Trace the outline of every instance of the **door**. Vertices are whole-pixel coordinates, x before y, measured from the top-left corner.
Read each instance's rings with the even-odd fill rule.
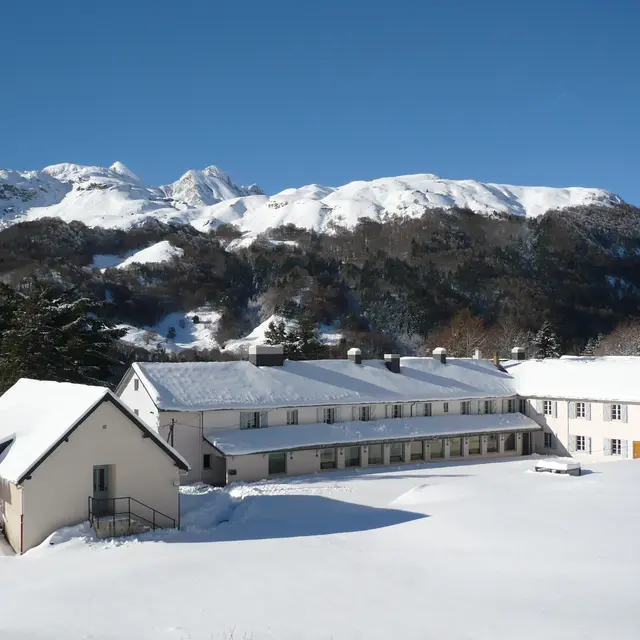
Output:
[[[633,444],[633,458],[640,458],[640,441],[634,441]]]
[[[531,433],[522,433],[522,455],[525,456],[531,455]]]
[[[93,497],[94,501],[93,508],[94,512],[98,515],[110,512],[109,503],[109,468],[106,464],[101,466],[94,466],[93,471]]]

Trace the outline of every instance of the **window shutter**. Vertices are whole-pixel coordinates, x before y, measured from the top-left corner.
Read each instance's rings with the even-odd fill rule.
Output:
[[[506,413],[507,411],[507,401],[504,399],[502,399],[501,402],[501,413]]]
[[[324,409],[322,408],[317,408],[317,418],[316,422],[320,423],[324,421]]]
[[[264,428],[268,427],[268,412],[264,411],[265,412],[260,412],[260,428]]]
[[[572,453],[576,451],[576,436],[571,434],[569,436],[568,445],[568,449],[570,453]]]
[[[621,417],[622,421],[626,423],[628,420],[628,409],[627,405],[621,405]]]
[[[552,401],[552,416],[555,418],[557,418],[557,401]]]
[[[389,416],[389,405],[385,405],[385,418],[388,418]]]
[[[492,412],[493,413],[497,413],[497,400],[493,399],[495,400],[491,400]]]
[[[370,407],[370,419],[372,420],[376,419],[376,409],[375,405],[371,406]]]
[[[556,439],[555,435],[551,434],[550,435],[550,448],[555,449],[556,447]]]
[[[628,441],[626,440],[622,440],[621,443],[621,455],[626,458],[628,458]]]
[[[569,403],[569,417],[571,418],[575,418],[576,416],[576,403],[572,401],[570,402]]]
[[[360,419],[360,415],[359,414],[360,408],[356,406],[352,406],[352,420],[358,420]]]
[[[341,414],[340,407],[335,407],[334,409],[333,407],[334,415],[334,422],[338,423],[339,422],[341,421],[341,417],[340,412]]]
[[[612,455],[612,451],[611,440],[612,439],[606,438],[604,440],[604,456],[608,456]]]
[[[587,437],[585,438],[586,442],[586,449],[587,453],[591,454],[592,450],[591,439],[592,441],[591,437]]]
[[[611,405],[607,403],[603,404],[603,418],[605,422],[611,421],[612,409]],[[605,455],[610,455],[610,453],[608,454],[605,453]]]
[[[539,399],[537,400],[536,401],[536,410],[538,414],[542,414],[543,412],[543,401]]]
[[[591,403],[585,403],[585,417],[587,420],[591,420]]]

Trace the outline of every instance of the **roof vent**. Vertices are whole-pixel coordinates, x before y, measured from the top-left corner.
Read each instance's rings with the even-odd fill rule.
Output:
[[[526,358],[526,352],[524,348],[520,347],[514,347],[511,351],[511,356],[512,360],[518,360],[518,361],[527,359]]]
[[[249,347],[249,361],[256,366],[283,366],[284,362],[284,351],[282,345],[253,345]]]
[[[400,373],[400,354],[384,354],[384,359],[385,365],[390,372],[396,373]]]
[[[350,348],[347,353],[347,358],[356,364],[361,364],[362,360],[362,354],[361,349],[357,348]]]
[[[477,347],[474,351],[473,359],[477,360],[481,360],[482,358],[482,351],[478,348]]]
[[[433,349],[433,358],[443,364],[446,364],[446,349],[441,347],[440,347]]]

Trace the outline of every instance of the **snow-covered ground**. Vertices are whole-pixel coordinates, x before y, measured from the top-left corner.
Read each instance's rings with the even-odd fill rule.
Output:
[[[126,228],[140,224],[150,217],[166,222],[189,223],[201,230],[216,228],[223,223],[235,224],[245,233],[243,240],[233,245],[239,247],[268,229],[288,224],[329,233],[335,226],[354,227],[363,216],[380,221],[398,217],[420,217],[430,208],[465,207],[483,214],[497,212],[530,217],[538,216],[550,209],[595,203],[610,204],[623,202],[618,196],[601,189],[577,187],[559,188],[533,186],[527,187],[478,182],[473,180],[449,180],[427,173],[351,182],[337,188],[313,184],[284,190],[269,197],[256,185],[245,187],[234,184],[229,175],[215,167],[187,171],[180,179],[169,185],[155,187],[146,185],[122,163],[117,162],[107,168],[66,163],[47,167],[41,171],[20,172],[0,169],[0,225],[4,226],[26,220],[55,216],[67,221],[79,220],[90,226]]]
[[[128,332],[122,340],[135,346],[151,350],[161,346],[167,351],[178,352],[188,349],[210,349],[219,347],[215,337],[221,315],[218,311],[205,308],[201,308],[186,312],[175,312],[168,315],[154,326],[140,328],[129,325],[118,325],[127,328]],[[172,326],[176,331],[175,338],[168,340],[167,335]],[[195,324],[193,320],[196,315],[199,321]]]
[[[640,463],[632,461],[593,464],[582,477],[535,474],[531,458],[500,462],[444,464],[323,475],[238,486],[225,491],[194,487],[183,488],[183,531],[160,532],[122,541],[92,541],[85,528],[56,535],[57,544],[34,549],[21,558],[0,557],[0,637],[22,640],[130,640],[215,640],[229,637],[277,640],[425,639],[454,640],[536,639],[591,640],[636,638],[640,561],[635,552],[640,524]]]
[[[174,258],[182,256],[184,252],[182,249],[174,246],[168,241],[161,241],[143,249],[127,253],[124,257],[112,254],[99,254],[95,255],[90,268],[98,268],[103,271],[107,268],[112,268],[125,269],[135,264],[142,264],[161,263],[168,262]]]
[[[273,315],[260,324],[244,337],[227,341],[224,346],[224,351],[235,352],[247,352],[250,346],[256,345],[265,344],[265,334],[268,329],[271,322],[278,322],[283,319],[277,315]],[[333,345],[338,344],[342,336],[334,327],[323,325],[320,328],[321,340],[328,345]],[[288,330],[296,324],[292,321],[285,321]]]

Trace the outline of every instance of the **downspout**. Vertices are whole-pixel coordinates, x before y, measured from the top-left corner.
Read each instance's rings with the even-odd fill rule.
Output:
[[[24,514],[21,514],[20,527],[20,548],[19,553],[21,556],[23,552],[24,542]]]

